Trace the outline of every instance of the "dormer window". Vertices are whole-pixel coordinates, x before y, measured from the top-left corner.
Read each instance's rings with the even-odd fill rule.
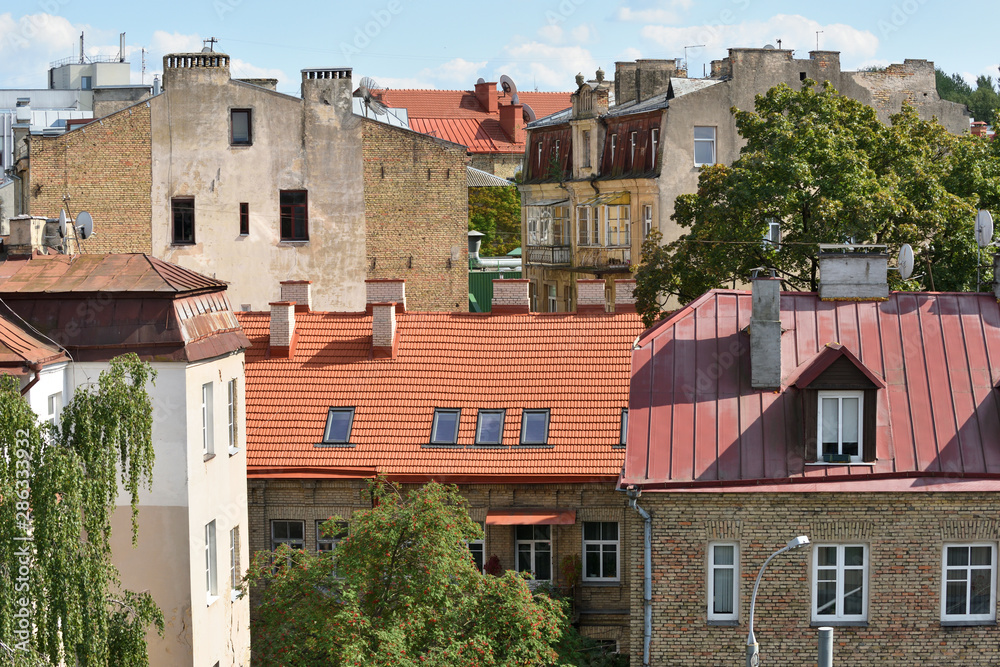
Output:
[[[630,136],[630,149],[631,153],[630,157],[631,165],[635,164],[636,151],[638,142],[637,138],[639,132],[633,131]]]
[[[651,168],[655,168],[656,162],[658,141],[659,139],[659,129],[654,127],[651,131]]]
[[[554,143],[554,149],[553,154],[555,159],[557,160],[559,159],[560,145],[560,140],[555,140]]]
[[[822,462],[857,463],[862,461],[861,451],[864,397],[864,391],[819,391],[818,396],[818,429],[817,442],[819,446],[818,457]]]
[[[610,154],[611,162],[614,163],[616,153],[617,143],[617,134],[612,134],[610,138]]]

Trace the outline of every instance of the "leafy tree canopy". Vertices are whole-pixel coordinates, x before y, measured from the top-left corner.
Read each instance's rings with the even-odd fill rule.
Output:
[[[508,187],[469,187],[469,229],[485,233],[480,252],[481,256],[502,256],[521,245],[521,214],[520,197],[516,186],[512,185]]]
[[[0,557],[0,664],[34,665],[147,666],[145,630],[153,624],[162,634],[163,618],[150,595],[121,589],[117,570],[111,563],[111,517],[119,491],[119,473],[122,489],[131,499],[135,545],[139,487],[150,485],[153,463],[151,402],[145,387],[155,379],[155,371],[132,354],[115,359],[95,384],[79,387],[55,427],[42,427],[10,376],[0,378]]]
[[[733,110],[739,134],[747,141],[733,165],[714,165],[701,170],[698,192],[677,197],[673,219],[686,231],[677,241],[661,247],[655,235],[643,245],[643,261],[637,272],[637,307],[648,325],[658,318],[663,297],[672,294],[685,303],[708,290],[744,281],[755,267],[774,267],[787,289],[816,290],[818,244],[848,242],[888,245],[892,252],[904,243],[912,244],[922,273],[904,284],[895,275],[895,289],[975,290],[977,254],[973,231],[976,208],[996,206],[1000,181],[1000,145],[975,136],[953,136],[935,121],[924,121],[907,105],[884,126],[871,108],[841,95],[828,84],[818,87],[807,79],[799,92],[783,84],[756,98],[755,111]],[[762,241],[772,220],[781,222],[780,244]],[[988,258],[984,263],[983,283],[988,284],[991,275]]]
[[[498,576],[480,574],[471,558],[466,542],[483,537],[480,527],[469,518],[465,503],[455,487],[431,483],[402,497],[396,488],[382,481],[372,484],[373,509],[352,515],[349,534],[332,553],[312,554],[281,547],[276,554],[257,553],[247,581],[260,589],[253,633],[254,658],[262,665],[322,665],[471,667],[555,665],[561,645],[580,650],[581,642],[565,642],[569,628],[561,603],[545,594],[533,594],[522,577],[510,571]]]
[[[995,112],[1000,109],[1000,95],[991,76],[985,75],[978,75],[975,88],[969,85],[964,78],[959,74],[948,75],[938,67],[935,71],[938,93],[943,99],[967,105],[973,117],[977,121],[991,122]]]

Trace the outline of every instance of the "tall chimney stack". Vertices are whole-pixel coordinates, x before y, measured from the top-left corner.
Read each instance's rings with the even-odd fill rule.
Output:
[[[396,303],[392,302],[371,304],[372,312],[372,358],[396,358],[397,337]]]
[[[750,341],[751,385],[753,389],[776,389],[780,387],[781,373],[780,280],[772,276],[751,279],[752,293],[752,309],[749,329]]]
[[[271,302],[269,354],[271,358],[293,358],[298,337],[295,329],[295,302],[289,301]]]

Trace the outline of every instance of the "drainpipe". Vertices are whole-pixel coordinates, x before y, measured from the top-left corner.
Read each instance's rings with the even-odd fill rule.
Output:
[[[644,567],[643,600],[644,615],[643,630],[643,667],[650,667],[650,648],[652,628],[652,589],[651,544],[651,517],[649,513],[637,504],[637,500],[641,494],[641,490],[632,487],[627,490],[628,502],[629,506],[637,512],[644,521]]]
[[[34,378],[20,391],[20,395],[22,396],[26,395],[31,388],[40,380],[40,372],[43,367],[39,364],[29,362],[27,365],[30,370],[34,372]]]

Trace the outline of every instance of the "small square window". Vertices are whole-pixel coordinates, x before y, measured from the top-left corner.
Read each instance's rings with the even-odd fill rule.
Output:
[[[478,411],[476,437],[476,444],[497,445],[502,444],[505,414],[505,410],[485,410],[481,409]]]
[[[522,415],[521,444],[538,445],[543,445],[547,443],[549,420],[549,409],[542,410],[524,410]]]
[[[355,408],[351,407],[335,408],[329,408],[323,443],[349,443],[353,421]]]
[[[171,203],[172,227],[172,242],[175,244],[195,244],[195,200],[192,198],[172,198]]]
[[[456,444],[460,418],[460,409],[436,409],[434,415],[431,438],[431,444]]]
[[[252,145],[252,111],[249,109],[233,109],[231,112],[231,145]]]

